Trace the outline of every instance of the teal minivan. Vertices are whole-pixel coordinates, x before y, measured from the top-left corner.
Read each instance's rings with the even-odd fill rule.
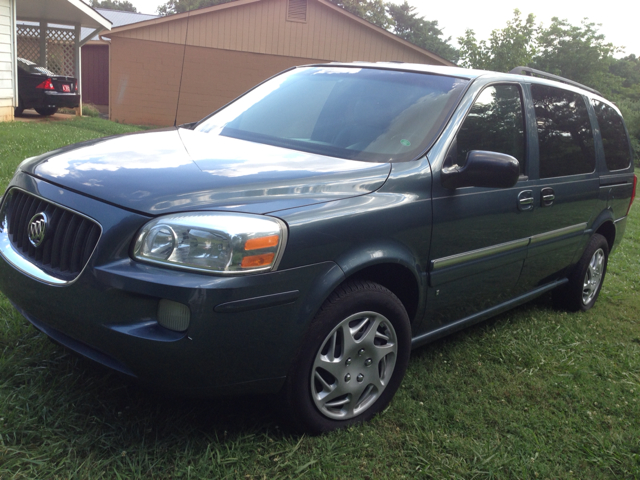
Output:
[[[314,64],[291,69],[271,78],[198,123],[85,142],[25,160],[14,175],[0,205],[0,289],[25,318],[59,344],[148,385],[186,395],[277,394],[289,420],[299,429],[317,434],[369,419],[388,404],[402,381],[412,349],[552,291],[559,306],[575,312],[593,307],[605,278],[608,257],[622,239],[636,184],[628,135],[619,110],[596,91],[571,81],[522,67],[508,73],[393,63]]]

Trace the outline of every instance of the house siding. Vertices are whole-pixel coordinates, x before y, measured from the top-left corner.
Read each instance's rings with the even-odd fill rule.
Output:
[[[193,46],[303,58],[323,58],[335,61],[396,61],[418,63],[443,64],[416,49],[389,38],[382,29],[371,28],[314,0],[308,0],[307,22],[287,21],[287,0],[264,0],[255,3],[229,8],[178,20],[138,28],[117,33],[118,37],[169,43],[185,44]]]
[[[113,37],[111,45],[110,113],[112,119],[120,122],[164,126],[185,123],[199,120],[265,79],[283,70],[294,66],[319,61],[313,59],[259,54],[207,48],[176,45],[143,40]],[[184,54],[184,73],[181,78]]]
[[[0,121],[13,120],[14,116],[15,94],[15,80],[14,75],[15,63],[13,38],[11,33],[14,29],[15,17],[15,5],[14,0],[0,0]]]
[[[395,61],[430,64],[443,64],[447,62],[386,32],[319,0],[308,0],[306,21],[287,21],[288,0],[260,0],[238,4],[230,3],[176,18],[167,17],[111,33],[110,104],[110,119],[123,122],[166,126],[196,121],[226,104],[258,83],[287,68],[304,64],[335,61]]]

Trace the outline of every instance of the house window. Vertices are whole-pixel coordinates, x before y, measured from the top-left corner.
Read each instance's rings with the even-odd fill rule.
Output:
[[[287,20],[303,22],[306,22],[307,18],[307,0],[289,0],[288,3]]]

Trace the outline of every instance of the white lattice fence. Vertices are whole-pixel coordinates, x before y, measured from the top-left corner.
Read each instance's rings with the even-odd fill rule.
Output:
[[[17,25],[17,40],[18,56],[34,62],[49,69],[56,74],[70,76],[75,76],[75,34],[73,30],[54,28],[47,29],[46,55],[46,63],[40,59],[40,28],[37,26],[25,25]]]
[[[24,58],[40,65],[44,65],[44,62],[40,62],[40,29],[41,28],[17,24],[17,43],[18,57]]]

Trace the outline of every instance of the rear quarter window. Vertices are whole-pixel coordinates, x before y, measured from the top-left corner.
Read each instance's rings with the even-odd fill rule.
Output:
[[[584,97],[574,92],[550,86],[533,84],[531,88],[535,110],[539,145],[540,178],[546,178],[589,173],[595,171],[595,150],[593,134]]]
[[[596,100],[592,100],[598,123],[601,134],[607,168],[610,170],[620,170],[628,168],[631,163],[631,155],[630,146],[622,118],[614,108],[602,102]]]

